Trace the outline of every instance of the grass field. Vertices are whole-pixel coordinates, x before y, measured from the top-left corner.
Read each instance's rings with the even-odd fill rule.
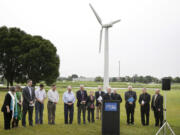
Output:
[[[130,85],[135,88],[144,88],[142,87],[151,88],[161,88],[161,84],[159,83],[160,84],[153,83],[147,84],[143,83],[139,83],[125,82],[110,82],[110,86],[113,88],[126,88]],[[65,88],[69,85],[71,85],[73,87],[79,87],[80,84],[84,84],[86,88],[87,87],[98,87],[96,86],[101,85],[102,87],[103,83],[103,82],[86,81],[82,82],[80,81],[76,82],[68,81],[64,82],[60,81],[57,81],[56,86],[57,84],[57,87],[61,88]],[[176,83],[178,84],[175,83],[173,84],[172,84],[171,88],[174,89],[180,89],[180,84]]]
[[[110,86],[113,88],[126,88],[130,85],[135,88],[144,88],[142,87],[151,88],[161,88],[161,84],[159,82],[158,84],[156,83],[144,84],[146,83],[141,83],[135,82],[137,83],[127,82],[110,82]],[[68,81],[57,81],[56,84],[57,87],[60,88],[65,88],[69,85],[71,85],[73,87],[78,87],[81,85],[79,84],[84,84],[85,87],[98,87],[96,86],[101,85],[102,87],[103,83],[103,82],[86,81],[74,81],[76,82]],[[174,89],[180,89],[180,84],[176,83],[175,83],[173,84],[172,84],[171,88]],[[23,86],[27,84],[21,84]],[[47,85],[46,88],[49,88]],[[43,83],[45,82],[40,82]],[[38,85],[37,83],[36,85]]]
[[[88,123],[85,125],[82,124],[80,125],[77,124],[77,109],[75,105],[74,120],[74,121],[72,125],[65,125],[64,122],[64,112],[63,108],[62,95],[65,90],[65,88],[58,88],[58,89],[60,96],[60,101],[57,105],[56,116],[56,125],[48,125],[47,122],[47,99],[45,103],[44,118],[44,124],[42,125],[35,125],[32,127],[27,126],[26,128],[21,127],[21,122],[19,128],[8,131],[3,130],[3,113],[0,113],[0,135],[53,135],[101,135],[101,121],[97,120],[96,120],[94,124],[90,123],[91,124]],[[140,121],[140,111],[139,104],[137,103],[135,111],[135,125],[131,126],[127,126],[126,123],[126,117],[124,101],[124,92],[127,90],[118,90],[118,94],[119,92],[123,98],[123,101],[120,108],[121,115],[120,118],[120,134],[123,135],[153,135],[157,132],[159,128],[155,127],[154,126],[154,118],[153,113],[151,110],[150,119],[150,126],[142,127]],[[180,89],[173,89],[172,91],[168,92],[167,97],[167,118],[173,130],[175,131],[176,135],[180,135]],[[4,99],[4,95],[7,93],[4,91],[0,91],[0,105],[1,107]],[[148,90],[151,95],[155,93],[153,90]],[[140,90],[136,90],[139,99]],[[73,89],[74,93],[77,89]],[[163,90],[160,94],[164,94]],[[33,119],[34,117],[36,115],[33,115]]]

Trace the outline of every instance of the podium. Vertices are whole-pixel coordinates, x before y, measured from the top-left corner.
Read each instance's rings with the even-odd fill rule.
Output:
[[[120,103],[119,101],[111,100],[113,101],[109,100],[111,101],[103,101],[102,112],[102,135],[120,135]]]

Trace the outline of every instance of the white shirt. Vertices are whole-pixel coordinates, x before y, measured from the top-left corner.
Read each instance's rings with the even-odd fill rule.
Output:
[[[43,101],[46,97],[46,93],[44,89],[40,90],[40,88],[35,91],[35,96],[38,100]]]
[[[59,100],[59,95],[57,91],[55,90],[56,91],[50,90],[49,90],[47,94],[48,98],[48,101],[54,102],[58,102]]]
[[[155,104],[156,99],[158,95],[158,94],[155,94],[155,97],[153,103],[154,101],[154,106]]]
[[[29,91],[30,95],[31,96],[32,96],[31,87],[28,86]]]
[[[70,92],[70,94],[67,90],[65,93],[64,91],[63,98],[64,103],[72,102],[73,104],[75,101],[75,96],[73,92]]]

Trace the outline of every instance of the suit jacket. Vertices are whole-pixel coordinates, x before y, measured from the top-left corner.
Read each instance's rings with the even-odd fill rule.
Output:
[[[159,109],[162,110],[163,110],[163,96],[159,94],[158,94],[156,98],[155,103],[154,101],[155,95],[153,95],[151,104],[151,108],[155,111]]]
[[[29,102],[31,101],[35,102],[35,91],[33,87],[31,87],[31,95],[30,97],[29,89],[26,85],[25,89],[24,87],[22,92],[23,94],[22,93],[23,97],[23,106],[29,106]]]
[[[79,107],[82,101],[83,101],[81,91],[82,90],[80,90],[76,92],[77,104],[78,108]],[[84,95],[84,101],[88,102],[87,101],[87,94],[86,90],[84,90],[82,91]]]
[[[149,109],[151,97],[150,94],[146,93],[144,93],[146,94],[142,93],[139,98],[139,104],[142,104],[142,99],[144,101],[144,105],[140,107],[146,108],[144,107],[148,107]]]
[[[91,106],[94,106],[95,107],[94,103],[95,101],[95,97],[93,96],[92,100],[90,96],[88,96],[87,99],[87,107],[88,109],[92,109]],[[95,109],[94,107],[93,109]]]
[[[130,106],[129,102],[128,101],[129,98],[133,97],[134,99],[133,104],[132,104],[135,108],[135,104],[137,99],[136,92],[134,91],[129,91],[125,92],[125,97],[126,105],[125,103],[126,107]]]
[[[122,98],[121,98],[120,94],[116,94],[118,93],[114,94],[113,92],[112,97],[113,95],[113,100],[117,100],[121,103],[122,102]]]
[[[9,93],[7,93],[5,97],[3,105],[1,109],[1,111],[7,113],[7,109],[6,106],[9,106],[10,109],[11,99],[11,97]]]
[[[99,93],[99,91],[96,91],[95,94],[96,101],[96,105],[97,107],[100,103],[98,101],[99,96],[101,96],[102,96],[102,99],[105,93],[102,91],[101,90],[101,95]]]
[[[110,96],[107,92],[103,97],[104,102],[105,101],[108,101],[113,100],[113,94],[111,92]]]

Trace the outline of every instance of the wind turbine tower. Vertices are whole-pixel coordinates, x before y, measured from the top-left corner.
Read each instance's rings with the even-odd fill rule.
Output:
[[[104,77],[103,88],[105,92],[107,88],[108,86],[109,88],[109,38],[108,40],[109,36],[109,28],[110,28],[115,24],[121,21],[119,20],[118,20],[111,22],[107,24],[103,24],[101,19],[91,4],[89,4],[89,5],[97,19],[101,26],[100,35],[99,49],[99,53],[101,52],[101,48],[102,36],[103,29],[105,29],[104,47]]]

